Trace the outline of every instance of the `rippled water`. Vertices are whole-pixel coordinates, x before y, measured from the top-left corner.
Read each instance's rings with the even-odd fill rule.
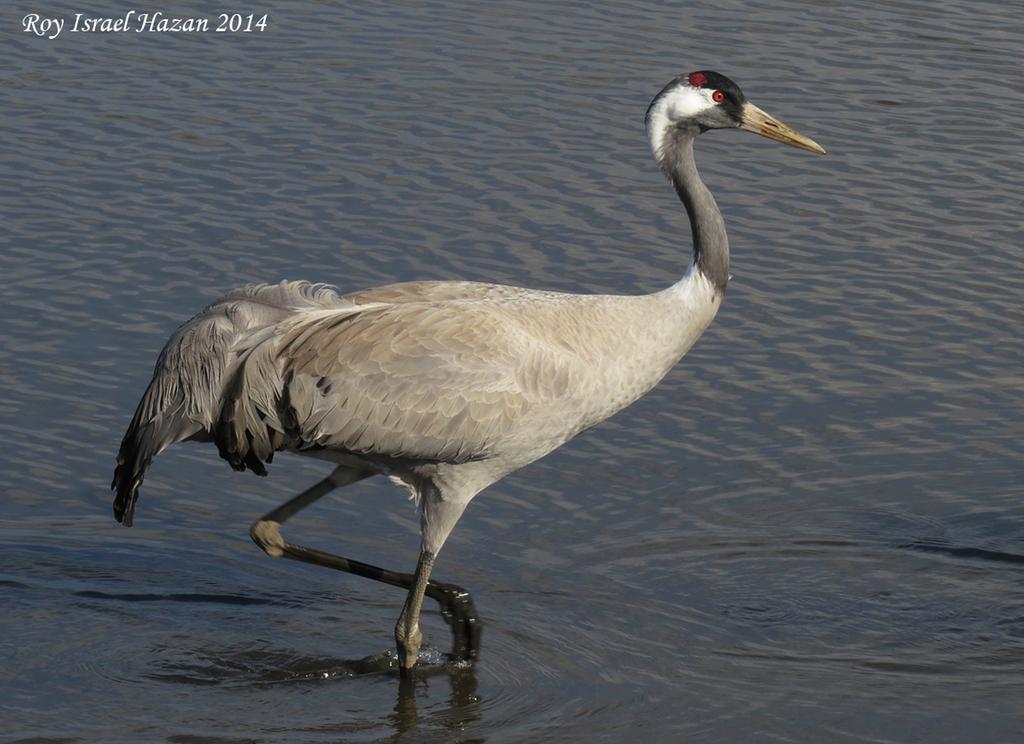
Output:
[[[591,741],[1010,742],[1024,738],[1024,585],[1022,264],[1019,9],[1003,3],[715,3],[682,6],[556,3],[383,6],[276,3],[268,33],[248,36],[68,35],[49,41],[17,32],[28,6],[3,10],[0,76],[4,156],[0,163],[1,380],[0,621],[0,719],[5,737],[55,741]],[[246,536],[249,522],[325,472],[323,465],[281,457],[266,480],[233,474],[210,447],[178,446],[159,458],[146,483],[135,530],[113,524],[107,489],[117,444],[167,334],[205,302],[244,282],[308,277],[351,289],[397,280],[456,277],[577,291],[636,292],[662,288],[683,270],[690,244],[685,215],[649,158],[641,124],[647,101],[677,72],[715,68],[736,79],[752,100],[822,143],[831,154],[816,158],[744,133],[715,132],[698,141],[698,161],[730,225],[735,274],[724,309],[702,341],[653,394],[613,420],[481,495],[442,552],[435,574],[472,589],[485,623],[482,656],[473,668],[443,666],[448,633],[432,606],[425,621],[430,662],[411,686],[370,656],[387,652],[402,593],[352,577],[264,558]],[[326,500],[288,525],[295,539],[407,571],[415,563],[417,516],[397,489],[370,480]]]

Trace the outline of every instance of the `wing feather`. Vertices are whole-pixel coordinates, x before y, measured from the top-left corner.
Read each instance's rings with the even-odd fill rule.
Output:
[[[305,446],[313,445],[365,454],[458,462],[488,457],[513,427],[539,405],[564,392],[571,364],[564,349],[549,350],[516,323],[513,315],[490,304],[470,301],[436,303],[414,302],[372,308],[344,318],[323,317],[295,327],[278,340],[276,353],[297,427],[296,436]],[[541,367],[556,383],[548,388],[522,371],[542,358]]]

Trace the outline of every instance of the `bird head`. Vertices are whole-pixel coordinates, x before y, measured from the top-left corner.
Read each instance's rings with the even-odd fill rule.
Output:
[[[740,88],[730,79],[714,71],[698,71],[676,77],[652,101],[647,111],[645,122],[655,155],[660,161],[668,135],[675,133],[692,137],[710,129],[739,128],[803,149],[820,154],[826,153],[818,144],[762,110],[747,100]]]

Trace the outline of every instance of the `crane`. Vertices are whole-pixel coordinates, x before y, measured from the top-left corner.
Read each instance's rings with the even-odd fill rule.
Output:
[[[175,331],[157,359],[154,373],[120,445],[112,486],[116,520],[130,527],[143,478],[154,456],[179,441],[213,442],[233,469],[265,475],[275,452],[283,450],[328,461],[335,467],[328,477],[255,521],[250,537],[267,553],[341,570],[404,588],[408,593],[394,631],[401,673],[414,669],[422,641],[419,620],[425,595],[437,600],[453,633],[453,658],[476,658],[481,628],[468,591],[429,579],[435,559],[468,504],[481,491],[619,411],[652,389],[695,343],[720,309],[729,278],[729,247],[722,215],[696,168],[692,149],[697,135],[712,129],[740,128],[821,155],[822,147],[752,104],[732,80],[714,71],[696,71],[673,79],[651,102],[644,119],[652,153],[686,209],[692,228],[693,254],[681,278],[664,290],[644,295],[572,294],[466,281],[406,282],[344,294],[327,285],[298,282],[244,286],[216,300]],[[418,561],[412,574],[388,570],[284,540],[280,525],[328,492],[380,474],[408,490],[420,508],[421,542]]]

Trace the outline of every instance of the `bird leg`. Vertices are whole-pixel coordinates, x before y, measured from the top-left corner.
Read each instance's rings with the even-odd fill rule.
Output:
[[[439,603],[442,618],[450,628],[453,634],[453,646],[450,656],[457,661],[474,660],[478,657],[482,632],[482,625],[470,593],[457,585],[430,580],[427,584],[425,594]]]
[[[373,472],[360,470],[339,466],[328,476],[277,508],[266,514],[254,523],[250,529],[250,536],[257,545],[272,557],[282,557],[285,553],[286,544],[280,534],[280,527],[284,522],[334,489],[346,486],[371,476]]]
[[[372,472],[339,467],[329,476],[255,522],[250,529],[250,535],[254,542],[271,557],[283,557],[350,573],[409,590],[406,607],[411,607],[412,590],[420,573],[420,564],[415,575],[393,571],[316,549],[290,543],[281,536],[280,526],[291,517],[335,488],[346,486],[370,476]],[[452,658],[456,660],[472,660],[477,658],[482,628],[470,593],[454,584],[429,581],[429,566],[422,578],[426,587],[421,590],[416,609],[415,624],[418,628],[419,609],[424,595],[439,602],[442,619],[449,625],[453,634]],[[403,608],[403,616],[408,615]]]
[[[422,634],[419,628],[419,618],[428,580],[435,559],[435,555],[424,549],[420,554],[411,587],[395,628],[395,636],[401,672],[404,676],[415,666],[422,639]]]

